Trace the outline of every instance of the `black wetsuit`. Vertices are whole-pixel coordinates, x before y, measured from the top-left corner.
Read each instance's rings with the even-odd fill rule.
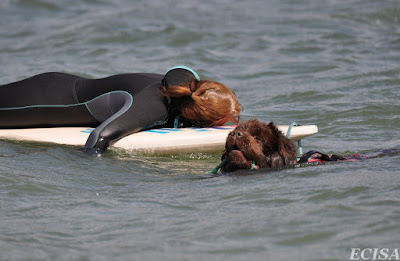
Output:
[[[166,75],[143,73],[122,74],[100,79],[89,79],[68,74],[54,72],[37,75],[24,80],[0,86],[0,128],[22,128],[45,127],[78,126],[96,127],[90,135],[85,146],[88,150],[92,148],[104,150],[113,142],[129,134],[157,126],[173,126],[173,118],[179,115],[177,100],[164,97],[160,91],[161,84],[168,86],[189,81],[194,77],[198,78],[197,74],[190,69],[177,67],[170,70]]]

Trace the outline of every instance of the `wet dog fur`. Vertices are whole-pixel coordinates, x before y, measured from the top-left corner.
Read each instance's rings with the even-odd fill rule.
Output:
[[[255,119],[251,119],[238,125],[228,136],[226,140],[225,150],[222,156],[222,160],[228,161],[220,168],[224,172],[230,172],[241,169],[281,168],[282,167],[296,164],[297,152],[297,146],[279,130],[273,122],[267,124]]]

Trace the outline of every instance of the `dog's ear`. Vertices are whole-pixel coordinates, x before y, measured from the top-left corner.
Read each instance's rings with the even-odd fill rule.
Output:
[[[271,160],[273,164],[275,158],[275,162],[280,164],[283,165],[293,164],[296,162],[297,152],[297,148],[294,143],[281,132],[273,122],[272,122],[268,125],[271,129],[271,130],[274,134],[276,143],[275,146],[276,151],[276,155],[271,156]]]
[[[264,153],[268,154],[272,153],[277,150],[278,150],[277,143],[278,138],[279,140],[279,131],[273,122],[267,124],[259,122],[258,127],[260,130],[259,134],[264,144]]]
[[[270,122],[268,125],[269,128],[276,138],[283,136],[282,132],[280,131],[274,123],[275,122]]]

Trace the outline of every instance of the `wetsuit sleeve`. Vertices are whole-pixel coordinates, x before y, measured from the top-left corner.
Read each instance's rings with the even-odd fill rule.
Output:
[[[159,86],[149,86],[144,89],[133,97],[129,92],[120,92],[116,98],[122,106],[118,111],[93,130],[88,139],[85,145],[85,148],[90,149],[95,148],[93,149],[105,150],[111,144],[127,135],[162,124],[167,120],[168,108],[165,99],[160,92]]]

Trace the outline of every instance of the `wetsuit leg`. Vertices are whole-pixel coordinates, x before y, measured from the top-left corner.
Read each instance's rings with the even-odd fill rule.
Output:
[[[77,100],[75,92],[75,84],[77,80],[81,79],[81,77],[62,73],[51,72],[41,74],[16,82],[0,86],[0,108],[19,107],[34,105],[64,105],[77,103]]]
[[[0,86],[0,128],[18,128],[41,127],[64,126],[95,126],[100,123],[90,114],[85,105],[79,102],[76,96],[75,85],[78,80],[83,78],[77,76],[61,73],[46,73],[37,75],[24,80]]]

